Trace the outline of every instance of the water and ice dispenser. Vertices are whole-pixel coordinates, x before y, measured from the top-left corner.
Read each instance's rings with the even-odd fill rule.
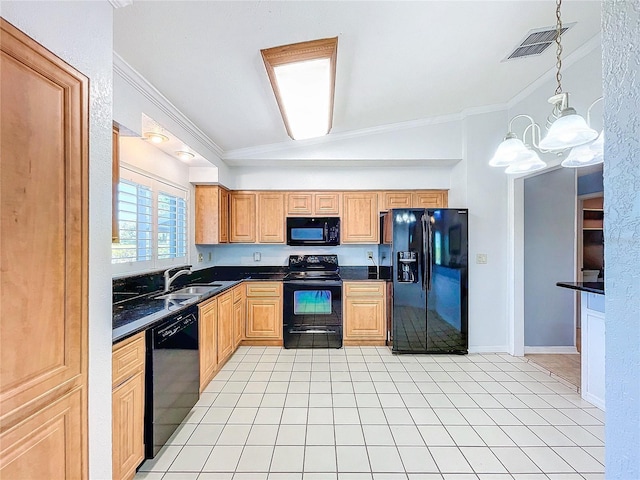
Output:
[[[419,282],[417,251],[399,251],[397,254],[397,281],[404,283],[415,283]]]

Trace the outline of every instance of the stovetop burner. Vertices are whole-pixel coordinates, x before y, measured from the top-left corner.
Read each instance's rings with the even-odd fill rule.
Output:
[[[340,280],[338,261],[337,255],[291,255],[288,262],[289,272],[284,278],[284,280]]]

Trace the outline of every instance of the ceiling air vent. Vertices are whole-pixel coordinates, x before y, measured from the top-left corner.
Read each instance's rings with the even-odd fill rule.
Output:
[[[531,30],[528,32],[524,39],[503,61],[533,56],[541,54],[550,46],[555,43],[556,35],[556,27],[554,26]],[[563,34],[570,28],[575,25],[575,21],[574,23],[564,25],[560,33]]]

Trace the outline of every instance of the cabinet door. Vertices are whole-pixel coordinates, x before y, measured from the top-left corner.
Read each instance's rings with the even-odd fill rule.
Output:
[[[282,339],[282,302],[280,297],[276,298],[272,297],[247,297],[247,323],[245,335],[249,339]]]
[[[374,192],[361,192],[357,193],[343,193],[343,210],[341,230],[342,243],[378,243],[379,227],[379,215],[377,205],[377,194]]]
[[[385,340],[384,315],[384,299],[375,297],[352,297],[345,299],[345,304],[344,333],[345,339],[362,340]]]
[[[233,324],[234,320],[233,315],[233,299],[232,292],[230,291],[218,297],[218,317],[217,340],[217,361],[219,365],[223,362],[233,353],[234,345]]]
[[[199,340],[200,362],[200,391],[201,393],[213,377],[217,367],[217,299],[212,299],[199,309]]]
[[[313,199],[311,193],[293,192],[287,193],[287,216],[306,215],[312,215],[313,211]]]
[[[393,191],[383,192],[383,203],[380,207],[380,210],[384,211],[393,209],[394,208],[410,208],[412,205],[412,193],[404,191],[392,192]]]
[[[232,192],[230,198],[231,228],[229,241],[232,243],[255,243],[256,239],[256,197],[255,193],[242,193]]]
[[[119,127],[114,124],[112,130],[112,243],[119,243],[119,227],[117,211],[118,213],[118,187],[120,176],[119,147]]]
[[[272,193],[260,192],[258,196],[258,243],[285,243],[285,226],[284,197],[284,193]]]
[[[141,371],[118,387],[113,391],[112,404],[113,415],[112,420],[113,450],[113,479],[132,479],[138,466],[144,459],[144,371]]]
[[[235,349],[244,338],[245,320],[245,305],[244,286],[241,285],[233,290],[234,295],[233,314],[233,324],[234,328],[233,332],[234,338],[234,347]]]
[[[228,227],[229,192],[222,187],[209,185],[197,185],[195,188],[195,244],[211,244],[228,243]]]
[[[224,188],[220,188],[219,201],[218,215],[219,235],[219,243],[229,243],[229,221],[230,199],[230,192]]]
[[[340,213],[340,193],[336,192],[328,192],[324,193],[314,193],[314,215],[321,216],[338,216]]]
[[[0,435],[0,479],[74,479],[87,477],[84,473],[86,466],[79,456],[79,452],[84,448],[83,421],[83,394],[81,388],[76,388],[25,419],[14,428],[8,429]]]
[[[428,192],[417,192],[413,194],[412,201],[412,206],[416,208],[445,208],[449,205],[447,200],[448,196],[447,191],[430,191]]]
[[[83,478],[87,477],[86,393],[88,352],[87,348],[88,276],[88,128],[89,82],[87,78],[10,24],[0,18],[0,85],[0,143],[2,147],[0,158],[0,243],[2,250],[0,289],[0,419],[3,433],[0,439],[0,478]]]

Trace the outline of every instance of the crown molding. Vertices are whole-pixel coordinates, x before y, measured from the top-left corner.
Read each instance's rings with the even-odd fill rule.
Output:
[[[109,0],[109,2],[115,9],[120,8],[122,8],[133,4],[133,0]]]
[[[135,89],[189,134],[211,151],[215,153],[218,157],[222,158],[224,152],[222,148],[218,145],[188,118],[159,91],[121,57],[114,50],[113,55],[113,72]]]

